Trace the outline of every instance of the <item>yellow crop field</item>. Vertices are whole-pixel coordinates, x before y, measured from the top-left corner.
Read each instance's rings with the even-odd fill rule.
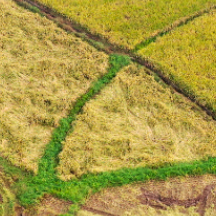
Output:
[[[37,0],[40,2],[50,7],[74,20],[84,26],[89,30],[94,33],[102,35],[110,41],[110,42],[132,49],[138,44],[162,30],[166,27],[171,25],[176,20],[190,15],[202,9],[213,5],[216,1],[202,0],[181,0],[183,1],[173,0],[166,1],[156,0],[152,1],[148,0],[105,0],[66,0],[62,1],[56,0]]]
[[[14,213],[15,195],[10,191],[9,187],[13,180],[7,176],[2,172],[2,167],[0,167],[0,215],[3,216],[10,216],[15,215]]]
[[[29,170],[37,171],[37,161],[42,156],[45,145],[49,142],[51,134],[54,128],[58,126],[60,119],[66,115],[69,109],[80,95],[86,92],[92,82],[106,72],[108,61],[108,56],[96,50],[72,35],[68,34],[46,19],[21,8],[13,2],[9,0],[1,0],[0,5],[0,89],[1,94],[0,101],[0,156],[3,156],[16,165],[22,166]]]
[[[60,164],[58,168],[58,172],[62,179],[67,180],[88,172],[94,173],[115,170],[125,167],[131,168],[150,165],[159,166],[166,162],[170,163],[184,161],[189,161],[203,159],[209,156],[216,156],[216,123],[209,117],[188,100],[177,94],[172,92],[169,87],[162,85],[154,80],[152,76],[148,75],[143,67],[133,64],[120,71],[116,78],[97,97],[86,104],[82,113],[78,115],[77,119],[74,123],[74,131],[67,136],[66,140],[63,144],[63,150],[60,154]]]
[[[174,82],[189,95],[193,97],[201,104],[207,107],[216,113],[216,84],[215,80],[216,76],[216,39],[215,35],[216,29],[216,10],[212,10],[210,13],[196,19],[184,26],[180,27],[163,37],[157,39],[155,43],[153,43],[139,51],[139,55],[158,63],[164,74]]]

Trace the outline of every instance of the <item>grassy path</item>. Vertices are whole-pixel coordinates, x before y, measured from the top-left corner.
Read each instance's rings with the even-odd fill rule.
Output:
[[[169,26],[165,27],[164,30],[158,32],[158,33],[136,45],[135,48],[130,50],[124,47],[114,44],[110,43],[107,39],[100,35],[91,33],[91,31],[86,28],[72,19],[73,18],[68,18],[64,15],[59,13],[35,0],[13,0],[20,5],[33,12],[38,13],[42,16],[44,16],[53,21],[60,27],[87,42],[92,46],[99,50],[104,52],[107,54],[111,54],[116,53],[129,56],[131,60],[149,69],[149,73],[159,77],[164,82],[168,85],[172,87],[175,91],[181,94],[189,99],[196,104],[210,116],[214,119],[216,119],[216,114],[213,110],[199,102],[194,95],[189,94],[186,90],[183,89],[177,84],[164,74],[163,70],[158,65],[156,62],[153,62],[149,59],[139,55],[138,52],[140,50],[155,42],[159,38],[164,36],[173,31],[179,27],[186,25],[190,22],[200,17],[216,8],[216,5],[213,5],[205,9],[203,9],[191,15],[182,18],[176,21]]]
[[[48,144],[44,155],[39,162],[39,168],[38,175],[34,176],[29,173],[24,173],[19,169],[8,164],[4,159],[0,158],[2,164],[6,173],[19,173],[20,180],[13,186],[21,205],[26,206],[36,203],[37,199],[42,197],[46,193],[52,194],[61,198],[72,201],[74,204],[67,215],[72,215],[79,209],[79,205],[83,204],[86,197],[89,193],[94,193],[99,191],[103,188],[115,186],[119,186],[139,181],[143,182],[147,180],[160,179],[164,180],[171,177],[193,175],[216,174],[216,158],[210,158],[206,160],[196,161],[190,163],[164,164],[163,167],[148,167],[132,169],[123,169],[111,172],[106,172],[95,175],[91,174],[85,175],[80,179],[66,182],[59,180],[56,174],[55,169],[58,163],[58,154],[62,149],[61,142],[64,141],[67,134],[73,130],[71,123],[75,120],[78,113],[82,111],[82,107],[113,79],[119,70],[130,63],[130,56],[137,62],[141,63],[159,74],[163,79],[163,75],[159,73],[159,71],[154,70],[154,66],[148,62],[138,58],[129,51],[122,50],[114,45],[104,44],[89,38],[84,34],[83,38],[90,43],[99,49],[109,53],[117,52],[122,53],[126,53],[128,56],[114,54],[110,55],[108,73],[94,83],[87,93],[80,97],[77,101],[74,107],[66,118],[61,119],[59,127],[54,130],[50,143]],[[139,45],[136,49],[140,49],[140,47],[145,46],[149,43],[154,41],[156,38],[151,38]],[[158,37],[163,36],[166,32],[158,34]],[[31,8],[37,12],[41,12],[35,8]],[[207,109],[208,114],[212,114]],[[81,36],[80,32],[76,35]],[[176,89],[178,87],[172,86]],[[20,0],[14,0],[20,2]]]

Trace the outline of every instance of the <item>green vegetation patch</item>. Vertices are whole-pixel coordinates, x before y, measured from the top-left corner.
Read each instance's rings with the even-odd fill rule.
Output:
[[[59,121],[62,117],[66,116],[78,97],[86,92],[92,82],[105,73],[108,65],[108,56],[103,53],[99,52],[79,39],[65,32],[48,20],[18,7],[15,3],[10,0],[2,0],[0,3],[0,24],[1,28],[0,35],[0,90],[1,94],[0,103],[0,155],[5,157],[14,164],[24,167],[37,173],[37,164],[38,160],[43,154],[44,147],[50,140],[53,129],[59,125]]]
[[[12,179],[7,179],[2,171],[1,166],[0,169],[0,216],[10,216],[14,215],[14,208],[15,200],[15,196],[10,190],[8,187],[9,187],[10,181]]]
[[[186,94],[193,98],[201,104],[212,110],[213,113],[216,114],[216,81],[215,83],[216,75],[216,42],[215,37],[216,27],[215,23],[216,17],[216,10],[212,10],[210,13],[196,19],[184,26],[182,26],[163,37],[159,38],[153,43],[138,52],[142,57],[147,58],[151,61],[157,64],[164,74],[166,76],[179,86]]]
[[[165,163],[171,163],[183,161],[189,161],[202,159],[208,156],[216,156],[216,123],[196,106],[191,102],[180,95],[172,92],[169,88],[155,81],[153,77],[147,74],[145,68],[133,64],[120,71],[115,79],[95,98],[85,105],[82,112],[77,116],[77,120],[73,124],[74,131],[68,135],[63,143],[63,151],[59,154],[60,164],[58,167],[58,171],[63,180],[69,180],[76,176],[80,176],[88,172],[93,173],[115,170],[125,167],[132,168],[151,165],[158,167]]]
[[[138,44],[153,36],[166,27],[171,25],[175,21],[180,18],[190,15],[202,9],[211,5],[216,2],[215,0],[210,1],[208,0],[181,0],[183,1],[173,0],[166,1],[156,0],[153,1],[149,0],[123,0],[96,0],[92,1],[86,0],[67,0],[63,1],[53,0],[39,0],[39,1],[74,20],[94,33],[102,35],[110,41],[110,42],[132,49]]]

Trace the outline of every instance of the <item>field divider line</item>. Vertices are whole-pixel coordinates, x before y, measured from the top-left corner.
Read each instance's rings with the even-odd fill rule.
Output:
[[[86,28],[82,26],[74,20],[70,19],[62,14],[40,3],[36,0],[13,0],[22,6],[28,9],[41,14],[42,15],[53,21],[60,27],[68,32],[72,33],[76,36],[87,42],[92,46],[96,48],[97,50],[105,52],[107,54],[118,53],[124,55],[128,55],[132,61],[144,66],[148,69],[151,75],[155,74],[165,83],[170,86],[173,90],[177,92],[195,104],[215,120],[216,120],[216,112],[213,112],[210,107],[205,106],[196,100],[196,95],[191,94],[190,92],[186,91],[179,86],[176,82],[172,80],[163,73],[164,70],[160,67],[158,67],[157,63],[153,62],[149,59],[140,56],[136,54],[134,50],[129,50],[116,44],[111,43],[105,38],[101,35],[97,34],[93,34]],[[181,20],[178,20],[171,25],[172,26],[160,32],[152,38],[146,40],[146,41],[142,42],[142,46],[151,42],[155,42],[156,38],[164,35],[175,29],[175,28],[184,24],[184,23],[181,23]],[[197,12],[190,16],[183,18],[186,25],[190,21],[194,20],[194,19],[199,17],[206,13],[209,13],[212,9],[216,9],[216,4],[210,7]]]
[[[68,212],[75,214],[77,210],[76,208],[80,207],[85,203],[85,198],[102,190],[103,189],[113,187],[118,187],[134,183],[138,183],[150,181],[155,180],[161,180],[165,181],[171,178],[180,177],[178,176],[186,177],[199,176],[207,174],[216,175],[216,158],[210,158],[203,160],[199,160],[188,162],[170,163],[166,163],[163,165],[158,167],[156,166],[151,166],[132,168],[122,168],[118,170],[112,171],[103,172],[96,174],[88,173],[90,174],[83,175],[80,179],[76,179],[65,182],[63,180],[61,186],[65,190],[57,190],[57,188],[53,190],[54,194],[58,197],[63,199],[72,201],[75,208],[74,210],[72,206],[72,210]],[[64,191],[73,191],[73,193],[67,193]]]
[[[134,53],[149,45],[157,40],[157,38],[162,37],[171,32],[177,28],[182,27],[180,26],[186,25],[190,22],[197,18],[198,18],[205,14],[210,12],[211,10],[216,9],[216,5],[213,5],[209,7],[196,12],[194,14],[184,17],[181,18],[175,21],[170,25],[166,27],[162,30],[158,32],[154,35],[139,43],[138,43],[132,51]]]
[[[64,141],[68,133],[68,132],[72,130],[72,122],[76,120],[76,115],[80,113],[85,104],[90,100],[104,88],[107,84],[111,82],[118,72],[124,67],[130,64],[130,59],[128,56],[116,55],[114,54],[109,56],[109,67],[108,72],[96,81],[92,83],[92,84],[88,91],[79,98],[78,98],[68,116],[60,120],[60,124],[53,132],[51,140],[46,147],[44,156],[39,160],[39,166],[38,175],[47,178],[47,174],[50,177],[55,175],[55,168],[58,164],[57,158],[62,149],[62,141]]]
[[[73,128],[72,122],[76,120],[76,116],[81,112],[86,103],[92,99],[108,84],[112,81],[112,80],[123,67],[128,66],[131,62],[130,57],[116,54],[109,55],[109,65],[108,72],[96,81],[93,82],[87,92],[78,98],[74,105],[72,109],[66,117],[60,120],[60,125],[56,128],[54,130],[52,134],[51,141],[46,145],[45,152],[41,159],[39,160],[38,169],[38,174],[34,176],[31,176],[23,181],[18,182],[20,190],[18,192],[18,197],[22,205],[25,206],[33,204],[38,197],[42,197],[44,193],[48,193],[51,188],[55,188],[57,185],[57,188],[61,187],[62,181],[58,177],[55,169],[59,163],[58,155],[62,150],[62,143],[66,138],[69,132],[72,132]]]

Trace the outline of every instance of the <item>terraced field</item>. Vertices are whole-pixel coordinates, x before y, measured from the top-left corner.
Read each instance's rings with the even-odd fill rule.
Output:
[[[0,138],[0,216],[13,216],[96,215],[122,216],[131,215],[176,215],[209,216],[215,214],[216,159],[215,86],[215,25],[216,16],[215,1],[199,0],[180,1],[173,0],[169,1],[111,0],[106,1],[66,0],[62,1],[48,0],[0,0]]]

